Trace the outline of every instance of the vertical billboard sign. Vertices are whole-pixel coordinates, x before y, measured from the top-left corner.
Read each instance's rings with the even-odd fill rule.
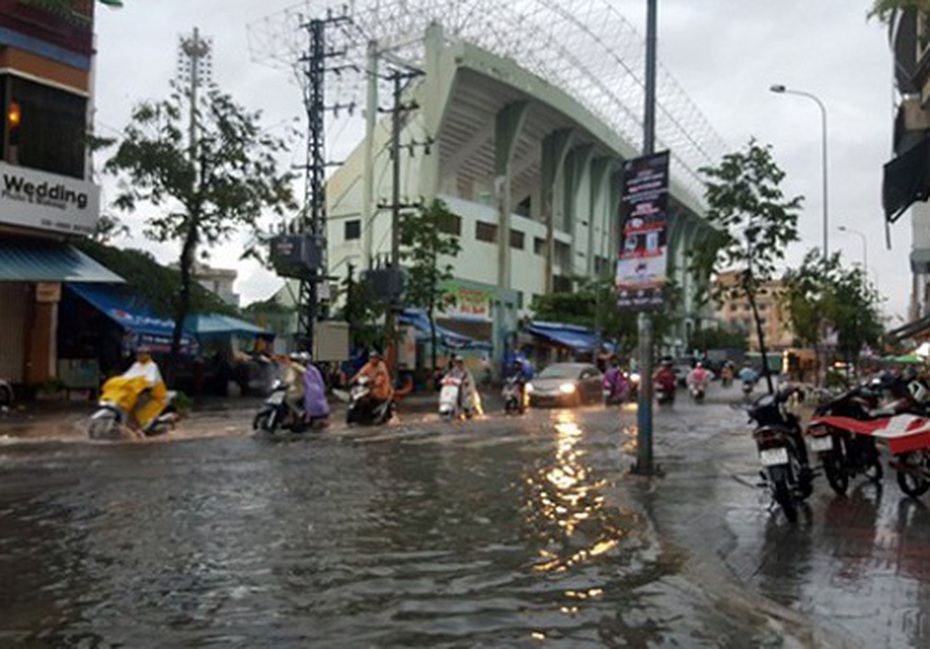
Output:
[[[663,292],[666,281],[667,223],[669,151],[665,151],[629,160],[624,164],[620,206],[621,239],[615,278],[615,284],[618,309],[640,311],[661,308],[663,304]]]

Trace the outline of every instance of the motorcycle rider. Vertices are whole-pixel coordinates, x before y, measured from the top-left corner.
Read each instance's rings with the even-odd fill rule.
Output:
[[[746,361],[736,377],[742,382],[744,392],[749,394],[757,381],[759,377],[758,373],[753,369],[750,362]]]
[[[672,359],[664,359],[659,369],[657,369],[653,376],[653,381],[660,390],[668,395],[673,401],[677,383],[677,378],[674,371]]]
[[[350,379],[350,384],[354,384],[362,377],[369,378],[369,393],[364,402],[358,406],[368,412],[372,412],[385,402],[393,398],[393,388],[389,371],[378,350],[374,349],[369,351],[367,363]]]
[[[525,367],[523,363],[520,359],[515,358],[510,365],[507,370],[505,378],[505,382],[512,379],[518,395],[518,403],[523,404],[525,400],[527,378],[526,377]],[[504,391],[508,390],[505,385]]]
[[[330,410],[326,395],[326,383],[320,370],[312,363],[312,359],[309,353],[304,353],[305,371],[303,376],[304,400],[304,415],[310,422],[319,421],[324,422],[328,419]]]
[[[144,344],[137,348],[135,361],[125,373],[109,379],[102,388],[102,393],[113,395],[113,400],[120,404],[128,416],[128,425],[135,430],[143,429],[163,411],[168,403],[168,393],[159,368],[152,356],[150,348]]]
[[[619,403],[624,399],[628,391],[629,386],[625,377],[619,366],[619,362],[614,356],[604,375],[602,387],[603,391],[608,393],[607,401],[611,403]]]
[[[471,372],[464,364],[464,358],[460,355],[454,355],[452,359],[452,365],[447,375],[460,380],[459,399],[459,405],[462,411],[469,417],[480,413],[481,409],[479,396],[474,378]]]
[[[705,369],[702,362],[698,362],[692,371],[688,374],[687,381],[689,388],[697,388],[705,393],[710,379],[710,375],[709,371]]]
[[[734,375],[734,367],[731,361],[726,361],[721,369],[720,375],[721,377],[721,383],[724,388],[728,388],[732,383]]]
[[[283,379],[287,387],[285,398],[285,402],[293,416],[298,418],[302,418],[304,410],[304,398],[305,394],[304,385],[304,377],[306,372],[306,368],[303,363],[303,358],[301,353],[293,353],[288,356],[288,361]]]

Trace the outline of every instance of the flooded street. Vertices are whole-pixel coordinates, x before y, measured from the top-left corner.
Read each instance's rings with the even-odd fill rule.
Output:
[[[511,646],[726,646],[726,638],[774,637],[761,618],[750,615],[733,620],[681,580],[681,555],[660,544],[647,518],[629,499],[633,411],[618,418],[598,409],[535,412],[522,419],[493,418],[458,425],[425,419],[378,430],[333,428],[315,437],[281,442],[238,436],[148,444],[44,443],[0,447],[0,552],[0,642],[30,646]]]

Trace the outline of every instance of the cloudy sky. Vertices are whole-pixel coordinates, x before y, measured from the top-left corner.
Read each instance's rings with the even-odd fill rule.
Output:
[[[885,309],[891,316],[906,316],[910,287],[910,216],[904,216],[891,230],[892,249],[886,249],[881,209],[881,169],[890,156],[893,107],[892,66],[885,27],[865,18],[869,0],[782,0],[775,2],[747,2],[743,0],[659,0],[659,59],[732,150],[742,148],[751,136],[772,145],[777,162],[787,174],[785,193],[807,197],[800,227],[803,241],[788,254],[795,264],[807,248],[821,245],[823,238],[821,131],[820,112],[815,102],[802,96],[773,94],[768,87],[777,83],[816,95],[826,106],[828,123],[829,249],[842,251],[849,262],[862,262],[866,250],[869,269],[887,300]],[[215,81],[246,107],[264,110],[264,123],[282,129],[303,115],[299,92],[285,72],[255,60],[263,52],[250,52],[247,28],[297,3],[293,0],[126,0],[123,10],[99,9],[97,24],[97,127],[104,136],[126,125],[132,105],[141,99],[162,97],[176,69],[178,37],[197,27],[213,40]],[[246,303],[269,296],[281,282],[253,265],[241,265],[237,288]],[[613,0],[617,8],[643,34],[645,0]],[[137,235],[121,245],[150,248],[165,263],[178,256],[171,246],[155,247]],[[213,266],[237,266],[235,245],[214,252]],[[838,231],[840,224],[860,232],[864,236]],[[299,145],[292,162],[303,163]]]

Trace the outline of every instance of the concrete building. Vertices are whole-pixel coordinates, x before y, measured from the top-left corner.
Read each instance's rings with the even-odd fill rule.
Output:
[[[194,279],[205,289],[220,297],[225,303],[238,308],[240,304],[240,296],[234,290],[234,285],[239,273],[234,269],[226,269],[214,268],[202,262],[195,262],[192,273]],[[169,267],[175,269],[181,268],[178,262],[172,262]]]
[[[420,144],[401,148],[398,192],[404,202],[443,200],[457,216],[445,227],[459,238],[462,250],[456,258],[440,261],[453,264],[455,279],[449,285],[454,304],[439,317],[442,324],[490,341],[498,358],[517,329],[519,319],[528,315],[534,298],[555,291],[571,291],[581,278],[614,277],[618,248],[620,172],[623,162],[639,155],[638,146],[580,95],[521,65],[517,61],[466,39],[461,32],[451,39],[439,21],[431,21],[415,39],[422,51],[419,76],[405,87],[402,102],[419,107],[403,115],[400,142]],[[391,117],[378,118],[377,107],[390,99],[378,95],[378,83],[368,83],[366,135],[326,183],[328,273],[342,279],[351,265],[357,273],[391,257],[391,208],[393,161],[390,155]],[[678,311],[680,327],[666,347],[683,351],[689,331],[706,312],[694,300],[694,279],[686,271],[686,252],[702,243],[709,230],[702,218],[702,190],[673,153],[668,217],[670,274],[685,295]],[[368,70],[382,70],[394,57],[369,47]]]
[[[794,338],[785,312],[779,301],[779,295],[782,287],[780,280],[771,280],[763,286],[756,300],[767,348],[771,351],[783,350],[793,346]],[[745,297],[734,298],[729,292],[724,291],[722,301],[717,310],[717,320],[726,330],[747,335],[749,351],[759,352],[759,342],[751,308]],[[736,281],[736,272],[721,273],[717,279],[720,286],[725,287],[733,286]]]
[[[99,188],[90,180],[89,161],[85,146],[93,99],[93,1],[73,1],[66,9],[52,11],[16,0],[0,0],[0,102],[3,112],[3,129],[0,135],[0,377],[15,383],[39,383],[58,376],[57,355],[58,307],[64,282],[122,281],[118,277],[70,245],[69,241],[93,232],[99,216]]]

